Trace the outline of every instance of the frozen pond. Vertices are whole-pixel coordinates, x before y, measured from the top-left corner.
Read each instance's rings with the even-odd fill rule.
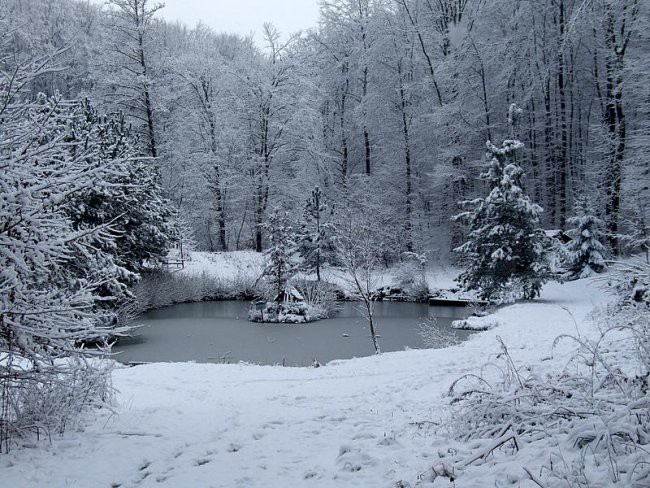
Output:
[[[114,348],[118,360],[125,363],[156,362],[234,362],[243,361],[260,364],[284,364],[288,366],[309,366],[316,358],[321,364],[336,359],[370,356],[374,353],[366,319],[358,311],[359,303],[344,303],[340,312],[332,318],[308,324],[256,324],[246,320],[250,303],[239,301],[219,301],[176,305],[144,314],[136,322],[142,326],[133,337],[123,339]],[[463,341],[471,333],[451,329],[451,321],[468,316],[468,309],[455,307],[432,307],[426,304],[412,303],[378,302],[375,306],[375,315],[382,352],[427,347],[419,325],[434,316],[437,329],[445,336],[454,334]]]

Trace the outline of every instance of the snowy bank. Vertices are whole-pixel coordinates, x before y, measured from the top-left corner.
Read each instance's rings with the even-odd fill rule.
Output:
[[[191,252],[191,260],[186,262],[185,268],[177,271],[178,275],[188,277],[199,277],[204,276],[211,277],[228,282],[235,282],[245,280],[254,282],[261,278],[264,269],[266,265],[266,258],[264,254],[251,251],[234,251],[232,252]],[[476,296],[459,291],[454,281],[459,272],[455,267],[431,263],[424,274],[428,287],[441,297],[475,299]],[[399,266],[378,270],[372,281],[377,285],[377,298],[391,299],[392,290],[397,290],[395,294],[399,295],[408,302],[412,297],[404,296],[405,290],[399,285],[403,271]],[[331,267],[324,267],[322,271],[322,278],[324,282],[330,283],[343,292],[349,292],[350,283],[343,270]],[[297,278],[315,279],[315,275],[298,273]]]

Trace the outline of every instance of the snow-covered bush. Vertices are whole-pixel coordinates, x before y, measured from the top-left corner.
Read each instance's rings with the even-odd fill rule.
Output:
[[[418,333],[422,339],[424,344],[428,348],[446,348],[457,344],[461,342],[460,338],[456,334],[455,332],[449,332],[443,333],[438,325],[435,317],[431,317],[419,324],[418,329]]]
[[[133,291],[136,298],[136,308],[139,313],[152,309],[156,309],[175,304],[197,302],[213,300],[229,300],[250,299],[260,294],[255,276],[241,273],[230,279],[221,278],[205,273],[198,275],[191,275],[160,270],[153,270],[142,275],[142,279],[134,286]]]
[[[511,483],[529,480],[540,486],[565,486],[569,487],[598,486],[644,487],[650,485],[650,457],[647,452],[650,441],[650,397],[648,393],[648,363],[639,355],[634,363],[626,363],[623,359],[637,338],[638,329],[622,324],[607,327],[599,338],[593,341],[580,337],[560,336],[555,342],[569,341],[577,346],[576,354],[566,368],[543,376],[531,365],[516,365],[502,340],[501,350],[495,361],[485,367],[480,375],[467,375],[454,382],[450,389],[453,405],[446,431],[463,443],[471,442],[472,448],[432,467],[431,477],[459,478],[470,466],[488,463],[493,471],[497,464],[501,478]],[[513,461],[509,457],[517,452],[522,464]]]
[[[42,371],[26,370],[22,376],[15,380],[8,379],[3,382],[4,396],[8,401],[2,403],[2,417],[4,422],[0,429],[4,445],[0,448],[0,452],[9,450],[9,440],[25,439],[27,433],[33,433],[37,438],[49,438],[56,434],[63,434],[67,428],[75,427],[84,409],[92,407],[111,408],[113,391],[110,381],[110,374],[113,362],[89,360],[78,357],[61,361],[55,365],[49,365]]]
[[[312,322],[327,317],[319,316],[322,310],[311,306],[304,302],[282,302],[278,303],[274,302],[266,302],[265,307],[260,310],[253,308],[249,311],[249,320],[253,322],[264,323],[284,323],[295,324]]]
[[[610,316],[624,327],[633,332],[636,339],[636,348],[641,362],[646,371],[650,371],[650,264],[644,260],[638,259],[625,262],[619,262],[613,265],[610,273],[605,282],[614,289],[618,296],[618,300],[608,308]]]
[[[397,267],[396,277],[398,285],[407,296],[417,301],[427,301],[429,297],[430,291],[426,277],[427,255],[411,252],[407,252],[402,254],[402,261]]]
[[[327,318],[333,316],[339,309],[337,290],[333,284],[327,282],[296,278],[291,280],[291,284],[302,296],[307,304],[317,311],[316,315],[320,318]]]
[[[586,198],[582,197],[576,201],[576,214],[566,221],[574,227],[567,232],[572,239],[566,246],[566,265],[568,269],[568,278],[573,279],[586,278],[606,270],[605,257],[608,251],[603,243],[606,237],[604,232],[605,222],[598,218],[595,214],[593,207]]]
[[[483,331],[490,330],[498,326],[500,324],[495,320],[491,316],[487,315],[488,316],[471,316],[466,319],[456,320],[452,322],[452,328],[460,330],[464,330]]]

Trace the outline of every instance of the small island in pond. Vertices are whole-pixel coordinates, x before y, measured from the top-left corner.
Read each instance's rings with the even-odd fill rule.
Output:
[[[296,324],[303,323],[307,323],[326,318],[329,315],[324,308],[307,303],[300,292],[294,287],[288,286],[272,301],[268,301],[261,300],[253,302],[249,314],[249,321],[260,323],[291,323]]]

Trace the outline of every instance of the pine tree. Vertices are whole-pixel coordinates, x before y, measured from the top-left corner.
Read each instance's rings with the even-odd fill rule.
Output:
[[[303,264],[307,269],[316,271],[317,280],[321,282],[321,270],[323,265],[332,261],[334,249],[332,241],[334,228],[332,218],[334,211],[326,202],[321,189],[317,186],[312,192],[311,197],[307,199],[304,207],[302,228],[298,237],[300,255],[303,259]]]
[[[606,226],[604,221],[595,216],[593,206],[585,196],[577,199],[575,206],[575,215],[568,219],[568,223],[574,227],[567,232],[573,239],[567,246],[567,255],[568,277],[574,279],[586,278],[607,269],[604,256],[608,253],[604,243],[606,236],[602,229]]]
[[[288,212],[276,208],[269,217],[266,224],[264,224],[264,229],[268,235],[269,247],[265,254],[268,259],[268,263],[263,273],[267,278],[276,296],[280,296],[285,289],[287,283],[297,269],[293,256],[296,250],[295,234],[289,220]]]
[[[26,435],[35,431],[62,432],[73,416],[105,395],[105,371],[98,365],[82,362],[83,358],[94,353],[83,347],[83,341],[104,337],[121,331],[106,327],[107,321],[98,290],[110,283],[117,285],[120,271],[112,255],[103,251],[115,247],[115,229],[108,224],[74,229],[66,210],[68,200],[120,172],[118,161],[113,165],[95,165],[98,147],[85,141],[70,142],[67,131],[75,114],[75,104],[39,96],[35,102],[24,101],[22,92],[13,91],[11,80],[0,76],[0,90],[6,102],[0,110],[0,304],[0,451],[9,449],[10,437]],[[30,67],[24,78],[35,77],[38,68]]]
[[[126,285],[131,285],[143,271],[162,262],[176,233],[172,221],[173,214],[170,203],[163,195],[157,168],[141,157],[136,150],[136,142],[121,113],[102,116],[85,100],[74,118],[68,123],[66,140],[71,143],[72,152],[80,144],[91,145],[97,148],[92,157],[86,157],[85,162],[90,167],[111,167],[112,171],[101,181],[75,194],[68,202],[67,212],[76,230],[110,223],[116,231],[115,244],[104,251],[114,256],[117,264],[124,269],[121,282]]]
[[[503,299],[512,294],[531,299],[539,295],[541,287],[547,278],[549,270],[544,248],[544,233],[539,227],[539,219],[542,209],[531,201],[522,189],[523,172],[516,162],[515,153],[524,146],[517,140],[505,140],[500,148],[487,141],[488,170],[480,176],[487,181],[491,190],[489,196],[461,203],[471,209],[455,217],[469,225],[469,240],[454,251],[461,254],[468,266],[459,278],[459,282],[466,290],[476,290],[483,299]]]

